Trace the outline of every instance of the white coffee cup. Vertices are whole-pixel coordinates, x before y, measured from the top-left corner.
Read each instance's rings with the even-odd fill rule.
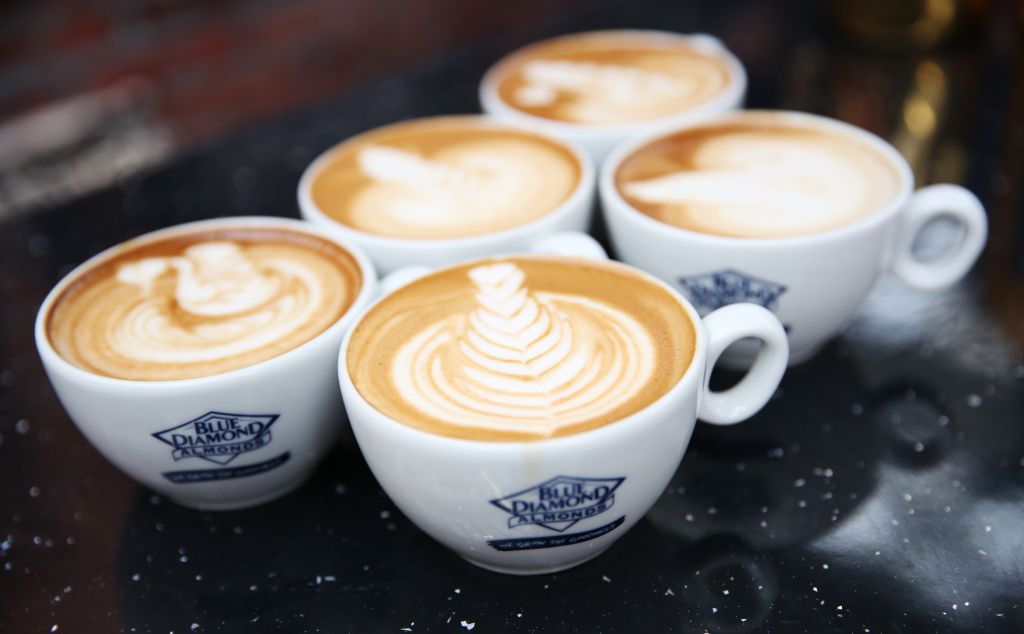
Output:
[[[653,219],[631,206],[619,192],[614,178],[622,162],[638,149],[655,140],[687,128],[683,126],[664,129],[619,146],[603,167],[599,184],[602,209],[617,257],[666,281],[689,298],[703,313],[732,302],[753,301],[771,309],[787,327],[791,349],[790,362],[798,363],[811,357],[828,339],[838,333],[882,272],[889,270],[915,289],[935,289],[953,284],[970,270],[987,241],[987,221],[983,206],[971,192],[954,184],[929,185],[915,192],[913,174],[905,159],[890,144],[860,128],[821,116],[795,112],[775,112],[772,117],[854,138],[877,151],[899,177],[898,193],[885,206],[865,218],[821,233],[781,238],[735,238],[687,230]],[[960,243],[937,261],[925,263],[914,258],[912,244],[926,224],[941,218],[953,219],[966,230]],[[741,363],[752,354],[752,346],[740,344],[726,355],[728,364]],[[744,112],[711,117],[693,126],[729,121],[731,117],[744,117]],[[701,297],[695,297],[693,288],[701,289]]]
[[[348,371],[347,355],[352,332],[343,341],[338,367],[343,398],[356,439],[374,475],[396,506],[425,532],[473,564],[495,571],[514,574],[538,574],[563,570],[598,556],[640,519],[655,502],[678,467],[698,417],[713,424],[733,424],[752,416],[771,398],[786,369],[788,347],[783,327],[769,311],[754,305],[731,305],[702,319],[688,302],[669,289],[695,330],[695,351],[689,367],[667,393],[645,408],[620,420],[585,432],[527,443],[468,440],[433,434],[403,424],[377,410],[358,392]],[[553,487],[578,487],[579,494],[594,497],[586,510],[554,529],[531,522],[516,524],[510,516],[517,506]],[[735,341],[752,336],[765,342],[747,376],[736,386],[720,392],[709,391],[706,383],[719,355]],[[645,275],[652,283],[668,289],[664,283]]]
[[[746,93],[747,77],[743,65],[724,45],[718,38],[705,34],[685,34],[654,30],[633,30],[623,29],[571,34],[548,40],[537,44],[584,36],[606,38],[640,39],[654,45],[677,46],[681,44],[701,52],[706,52],[720,58],[728,68],[731,81],[719,95],[691,109],[648,121],[600,125],[565,122],[539,117],[520,110],[509,104],[499,95],[498,84],[505,73],[509,57],[514,56],[516,52],[493,65],[484,76],[479,87],[479,95],[483,111],[503,120],[576,143],[583,147],[599,167],[608,155],[617,145],[631,138],[665,126],[680,125],[713,114],[738,108],[742,105]]]
[[[520,126],[514,126],[482,115],[448,115],[418,121],[468,121],[478,125],[503,129],[521,129],[531,134],[542,136],[550,142],[565,148],[577,159],[580,168],[579,181],[567,200],[553,210],[534,220],[511,228],[475,236],[440,239],[414,239],[376,235],[347,226],[324,213],[315,202],[312,195],[312,183],[317,176],[346,145],[360,141],[360,134],[328,149],[310,164],[301,177],[298,187],[298,201],[303,218],[315,224],[326,227],[361,247],[373,262],[381,276],[399,269],[412,266],[436,267],[497,253],[535,250],[538,244],[553,232],[586,232],[591,222],[595,201],[596,169],[587,154],[572,142],[558,139]]]
[[[253,506],[283,495],[302,484],[329,449],[345,422],[334,371],[341,340],[351,323],[376,294],[376,275],[372,264],[357,246],[304,222],[285,218],[241,217],[192,222],[149,233],[102,252],[76,268],[49,293],[38,312],[35,327],[35,341],[46,372],[60,400],[77,427],[103,456],[132,478],[184,506],[208,510],[225,510]],[[123,380],[95,374],[71,364],[57,353],[47,336],[47,317],[63,290],[84,272],[127,247],[198,231],[242,228],[270,228],[305,234],[339,243],[357,261],[363,282],[355,300],[339,320],[311,340],[276,357],[240,369],[204,377],[162,381]],[[233,436],[248,443],[240,452],[205,458],[187,455],[174,447],[173,434],[198,430],[197,424],[241,428]]]

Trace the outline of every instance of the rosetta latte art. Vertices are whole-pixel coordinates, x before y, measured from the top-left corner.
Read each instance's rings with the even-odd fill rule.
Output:
[[[393,382],[403,399],[429,416],[455,426],[548,438],[579,422],[594,419],[635,397],[649,382],[655,366],[655,345],[643,325],[624,312],[594,298],[554,292],[532,292],[524,286],[524,272],[513,263],[504,262],[475,267],[468,272],[476,289],[476,308],[467,315],[448,318],[427,326],[399,349],[391,369]]]

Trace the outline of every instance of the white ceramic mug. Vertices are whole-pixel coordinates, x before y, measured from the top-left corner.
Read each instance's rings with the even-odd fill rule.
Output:
[[[376,274],[368,258],[354,245],[303,222],[286,218],[240,217],[193,222],[145,234],[94,256],[71,272],[49,293],[39,310],[35,325],[36,345],[47,374],[63,406],[83,434],[101,454],[130,477],[182,505],[207,510],[237,509],[263,503],[299,487],[326,453],[344,424],[335,371],[340,343],[351,322],[375,296]],[[192,232],[234,228],[271,228],[306,234],[339,243],[358,263],[363,282],[355,301],[340,319],[313,339],[276,357],[236,370],[200,378],[160,381],[123,380],[94,374],[69,363],[55,351],[47,335],[47,319],[57,297],[84,272],[128,247]],[[181,448],[180,443],[217,429],[224,453],[199,456]]]
[[[379,273],[385,275],[399,269],[414,266],[436,267],[498,253],[537,250],[539,243],[552,233],[569,231],[586,232],[591,223],[595,200],[596,170],[592,161],[576,144],[518,126],[526,132],[542,136],[550,142],[563,147],[577,159],[580,168],[579,181],[568,199],[550,212],[532,221],[511,228],[475,236],[440,239],[413,239],[376,235],[350,227],[328,216],[316,204],[311,193],[313,180],[347,144],[359,142],[359,134],[325,151],[303,173],[298,186],[298,201],[303,218],[313,223],[326,227],[361,247],[374,263]],[[421,120],[454,121],[465,120],[501,129],[518,129],[509,124],[479,115],[451,115]]]
[[[686,128],[678,126],[638,138],[618,148],[603,167],[599,184],[602,209],[617,258],[664,279],[687,296],[702,313],[733,302],[754,302],[771,309],[788,328],[792,364],[810,358],[828,339],[838,333],[883,271],[890,270],[912,287],[932,290],[953,284],[968,272],[983,249],[988,232],[984,208],[975,195],[960,186],[947,184],[926,186],[915,192],[912,170],[898,151],[885,141],[857,127],[825,117],[795,112],[779,112],[772,115],[805,125],[848,136],[876,149],[899,177],[899,191],[890,202],[866,218],[829,231],[795,237],[773,238],[737,238],[707,234],[676,227],[646,216],[626,202],[616,187],[615,175],[623,160],[650,142]],[[916,260],[911,247],[924,226],[940,218],[952,218],[966,230],[960,243],[937,261],[927,263]],[[752,346],[739,345],[728,353],[727,363],[743,363],[752,353]],[[694,126],[724,122],[739,114],[714,116]]]
[[[516,52],[498,62],[487,71],[480,84],[479,95],[483,111],[503,120],[576,143],[585,149],[598,167],[616,146],[628,139],[665,126],[680,125],[716,113],[741,107],[746,93],[747,77],[743,65],[716,37],[705,34],[685,34],[653,30],[610,30],[571,34],[538,43],[543,44],[561,39],[585,36],[634,40],[641,38],[656,45],[660,43],[677,46],[681,43],[696,50],[710,53],[723,60],[729,69],[730,81],[722,93],[697,107],[648,121],[601,125],[574,123],[542,118],[522,111],[505,102],[498,93],[498,86],[505,73],[508,61]]]
[[[636,413],[593,430],[540,441],[508,442],[466,440],[429,433],[400,423],[371,406],[354,385],[348,371],[347,356],[351,332],[343,342],[338,367],[343,398],[356,439],[374,475],[396,506],[425,532],[472,563],[494,571],[516,574],[548,573],[572,567],[600,554],[640,519],[657,500],[680,463],[698,417],[714,424],[732,424],[752,416],[770,399],[786,368],[788,347],[783,327],[769,311],[754,305],[731,305],[702,319],[678,293],[671,292],[696,331],[693,360],[680,379],[658,400]],[[765,343],[746,378],[728,390],[713,392],[707,388],[708,377],[722,351],[743,337],[756,337]],[[537,502],[557,500],[560,511],[540,517]],[[669,288],[654,277],[646,276],[654,284]]]

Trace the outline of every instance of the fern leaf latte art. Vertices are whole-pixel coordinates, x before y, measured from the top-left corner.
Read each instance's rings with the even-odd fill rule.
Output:
[[[694,351],[694,330],[685,312],[672,293],[621,266],[557,258],[523,257],[477,262],[442,271],[403,288],[377,305],[354,331],[347,361],[356,387],[371,404],[402,423],[443,435],[482,440],[520,440],[541,439],[584,431],[623,418],[656,400],[682,376]]]

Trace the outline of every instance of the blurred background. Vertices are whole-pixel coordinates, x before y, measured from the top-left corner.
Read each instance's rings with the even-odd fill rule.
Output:
[[[343,0],[33,0],[0,2],[0,217],[62,202],[174,157],[192,147],[343,92],[362,83],[456,49],[498,39],[512,46],[559,31],[563,16],[605,27],[611,14],[621,26],[651,26],[642,6],[622,25],[629,3],[585,0],[485,2],[470,0]],[[955,119],[975,122],[982,56],[1002,61],[1004,68],[985,66],[987,72],[1021,73],[1019,59],[1024,0],[786,0],[773,2],[729,2],[727,10],[709,3],[677,2],[675,29],[698,25],[722,38],[752,71],[752,105],[777,105],[825,112],[894,137],[912,160],[937,151],[938,169],[947,180],[963,168],[963,147],[933,147],[933,135]],[[1018,80],[1006,106],[1011,111],[1024,111]],[[776,79],[776,86],[757,85],[760,77]]]

